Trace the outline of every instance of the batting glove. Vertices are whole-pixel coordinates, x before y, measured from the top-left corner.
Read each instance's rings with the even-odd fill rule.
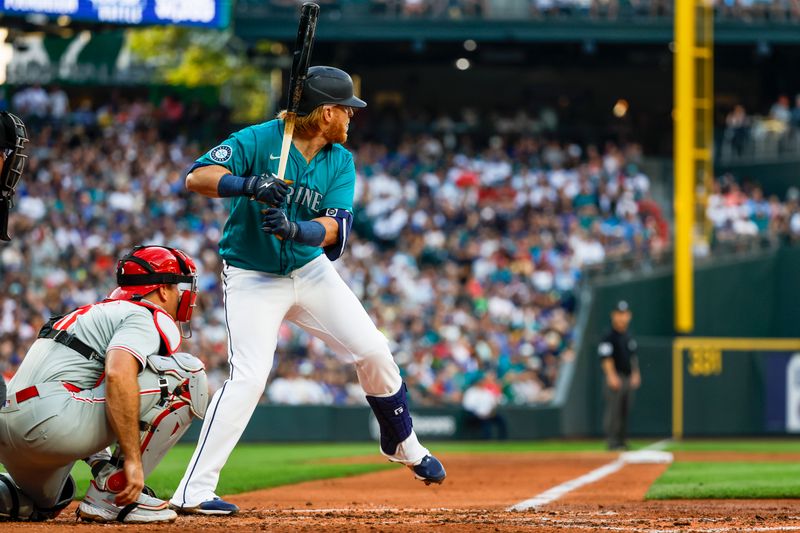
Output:
[[[266,233],[275,235],[285,240],[294,239],[298,232],[298,227],[297,223],[290,221],[283,210],[275,208],[271,208],[264,211],[261,230]]]
[[[277,179],[275,175],[269,176],[252,176],[246,179],[244,186],[244,195],[262,203],[273,206],[281,205],[289,192],[289,185],[282,180]]]

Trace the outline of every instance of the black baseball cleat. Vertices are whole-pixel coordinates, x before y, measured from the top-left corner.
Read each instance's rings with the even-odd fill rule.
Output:
[[[426,455],[420,462],[415,465],[408,465],[414,473],[416,479],[423,481],[426,485],[430,485],[432,483],[441,484],[447,475],[444,468],[440,461],[431,455]]]

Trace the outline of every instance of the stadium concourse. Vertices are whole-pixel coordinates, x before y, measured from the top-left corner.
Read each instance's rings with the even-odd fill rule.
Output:
[[[528,134],[539,127],[519,117],[453,117],[417,124],[395,142],[356,138],[352,144],[358,171],[356,237],[339,269],[387,336],[417,405],[459,404],[465,390],[487,373],[493,374],[492,392],[500,403],[533,404],[550,401],[560,362],[573,356],[572,338],[576,290],[585,267],[631,256],[641,268],[657,260],[669,248],[669,231],[658,206],[649,196],[649,179],[637,169],[641,154],[637,146],[580,146],[559,140],[554,133]],[[119,103],[84,102],[55,116],[48,102],[64,102],[58,91],[33,87],[27,97],[39,107],[18,109],[32,124],[30,175],[21,185],[12,226],[16,238],[0,252],[0,270],[6,281],[0,293],[0,368],[8,380],[46,318],[100,298],[113,282],[114,259],[133,244],[159,242],[183,249],[199,261],[201,296],[192,339],[182,348],[204,359],[214,390],[227,378],[226,332],[223,323],[217,247],[226,204],[186,193],[181,172],[209,146],[184,132],[199,132],[197,109],[168,98],[158,107],[142,101]],[[275,403],[364,404],[352,367],[341,362],[320,343],[287,324],[280,332],[277,362],[263,400]],[[734,201],[725,182],[717,228],[752,235],[753,227],[732,222],[753,216],[756,235],[800,234],[800,211],[795,193],[787,202],[762,200],[739,191]],[[377,131],[367,114],[353,129]]]

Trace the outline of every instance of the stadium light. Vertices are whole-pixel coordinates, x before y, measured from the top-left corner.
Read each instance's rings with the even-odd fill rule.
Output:
[[[612,110],[615,117],[619,118],[623,118],[627,114],[629,107],[629,103],[624,99],[618,99],[614,106]]]

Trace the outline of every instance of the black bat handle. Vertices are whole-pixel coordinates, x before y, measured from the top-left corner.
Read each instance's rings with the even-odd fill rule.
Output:
[[[289,87],[290,87],[287,106],[287,111],[296,112],[299,105],[304,83],[310,63],[316,29],[320,8],[318,4],[311,2],[307,2],[302,5],[299,27],[295,45],[294,56]]]

